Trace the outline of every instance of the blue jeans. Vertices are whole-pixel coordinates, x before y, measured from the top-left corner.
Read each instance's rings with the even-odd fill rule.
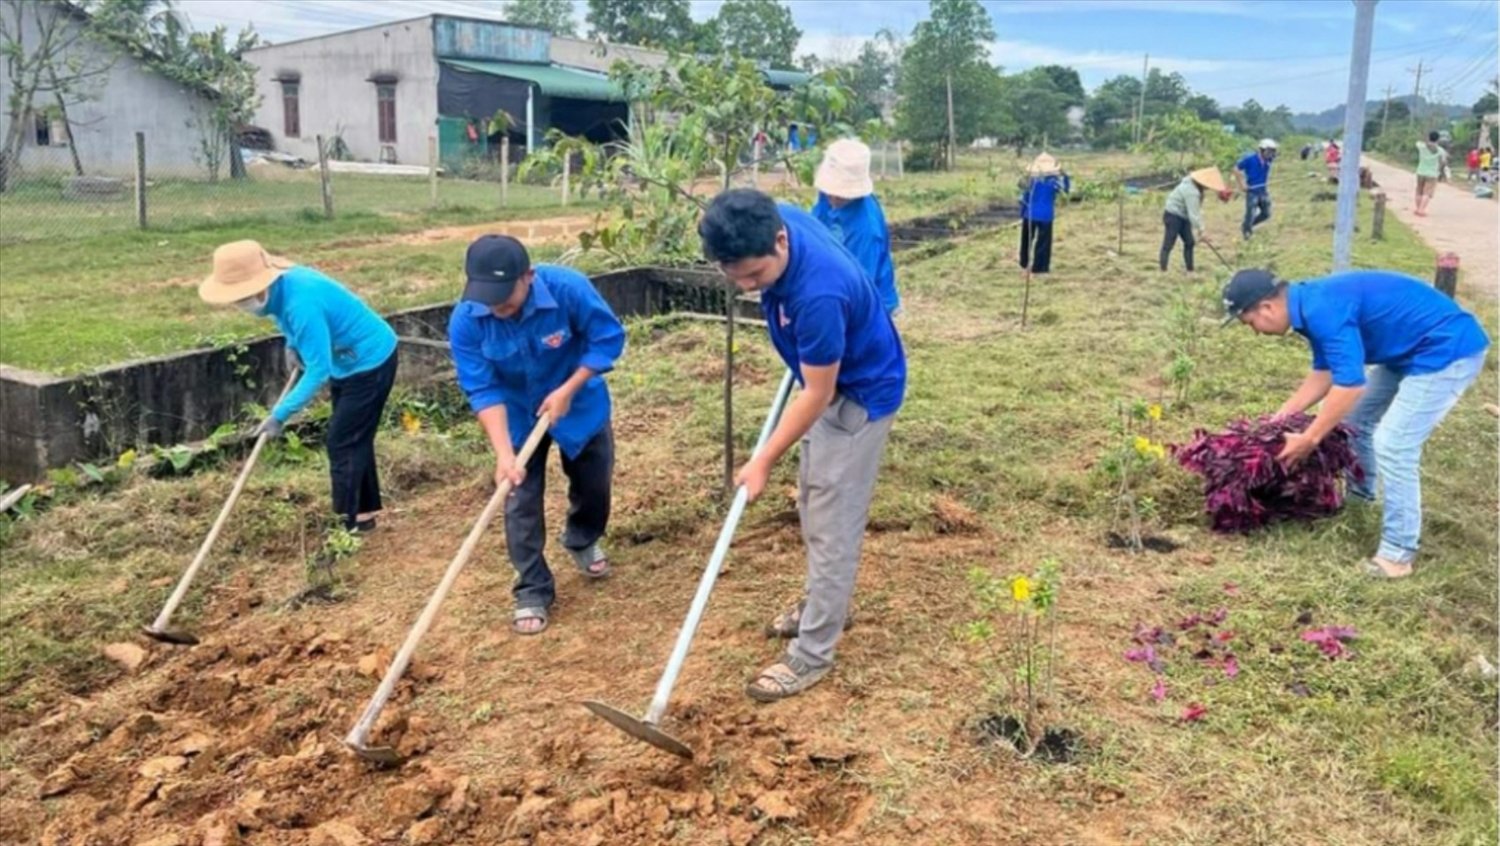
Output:
[[[1267,188],[1248,189],[1245,194],[1246,206],[1245,213],[1242,225],[1242,233],[1245,238],[1251,237],[1253,227],[1268,220],[1271,215],[1271,202]]]
[[[1424,442],[1477,377],[1483,366],[1485,352],[1454,362],[1439,372],[1402,376],[1379,364],[1368,369],[1364,393],[1347,421],[1355,431],[1354,448],[1366,475],[1362,483],[1349,478],[1349,494],[1372,501],[1375,497],[1377,478],[1383,482],[1384,502],[1381,543],[1376,555],[1394,563],[1411,563],[1418,551],[1421,530],[1420,461]]]

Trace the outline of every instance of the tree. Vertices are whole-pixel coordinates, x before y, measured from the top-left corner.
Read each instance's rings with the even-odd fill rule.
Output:
[[[1012,76],[1003,77],[1001,86],[1003,109],[1006,116],[1006,132],[996,133],[1013,146],[1019,156],[1024,147],[1041,145],[1046,138],[1062,139],[1069,131],[1067,114],[1073,94],[1059,89],[1055,76],[1040,66]]]
[[[931,18],[918,24],[902,61],[900,132],[906,139],[940,143],[946,167],[952,168],[957,146],[978,136],[987,123],[993,125],[999,74],[987,61],[986,46],[996,36],[987,12],[976,0],[931,0]]]
[[[68,106],[98,98],[126,39],[145,29],[145,20],[153,6],[152,0],[95,0],[91,2],[36,2],[32,0],[0,0],[0,52],[10,84],[4,105],[10,124],[0,151],[0,192],[6,189],[11,171],[18,165],[33,118],[40,111],[55,111],[67,129],[75,173],[81,176],[84,170],[69,123]]]
[[[636,45],[675,51],[696,51],[711,31],[698,26],[691,18],[689,0],[588,0],[586,17],[590,37],[614,43]]]
[[[1046,75],[1051,82],[1054,89],[1060,94],[1066,97],[1066,105],[1070,107],[1086,105],[1087,97],[1078,73],[1074,68],[1056,65],[1047,65],[1034,69]]]
[[[1147,78],[1145,97],[1145,111],[1141,118],[1171,114],[1180,109],[1191,93],[1183,77],[1178,73],[1165,74],[1158,68],[1151,68]]]
[[[574,18],[574,5],[572,0],[511,0],[505,6],[503,12],[504,18],[513,23],[544,28],[557,36],[576,36],[576,24]]]
[[[1474,103],[1471,109],[1471,113],[1477,118],[1481,118],[1489,114],[1493,114],[1500,110],[1500,98],[1494,89],[1487,92]]]
[[[802,34],[795,24],[790,9],[776,0],[726,0],[711,23],[716,29],[717,41],[722,50],[742,58],[769,63],[772,67],[787,68],[792,66],[794,52]]]
[[[1201,121],[1218,121],[1222,115],[1220,107],[1214,98],[1201,94],[1194,94],[1184,101],[1183,106],[1194,113]]]
[[[1097,145],[1104,146],[1115,144],[1128,140],[1126,127],[1131,123],[1141,91],[1141,81],[1136,77],[1128,75],[1119,75],[1102,83],[1088,100],[1086,107],[1085,122]]]

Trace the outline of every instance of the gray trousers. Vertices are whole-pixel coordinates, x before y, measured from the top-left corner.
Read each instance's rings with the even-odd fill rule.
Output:
[[[798,636],[788,645],[788,654],[814,669],[831,665],[851,603],[872,496],[883,451],[894,420],[894,414],[871,423],[866,408],[839,394],[801,441],[799,475],[799,514],[808,560],[806,606],[801,616]]]
[[[548,435],[542,438],[527,465],[525,478],[506,501],[504,515],[507,550],[517,574],[513,589],[516,607],[550,607],[555,599],[555,581],[543,553],[546,539],[544,515],[546,464],[552,437]],[[611,423],[606,423],[604,429],[593,437],[575,459],[562,455],[562,469],[569,482],[569,508],[561,541],[568,550],[584,550],[604,536],[610,515],[614,449]]]

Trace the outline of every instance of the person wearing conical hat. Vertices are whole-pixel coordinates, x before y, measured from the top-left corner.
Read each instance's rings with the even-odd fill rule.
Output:
[[[841,139],[829,145],[815,175],[814,186],[820,193],[810,213],[826,226],[853,256],[875,288],[887,313],[897,317],[902,307],[896,287],[887,220],[875,193],[870,173],[870,148],[856,139]]]
[[[1218,167],[1208,167],[1189,173],[1168,196],[1163,216],[1164,236],[1159,257],[1159,266],[1162,271],[1166,270],[1177,239],[1182,239],[1185,270],[1194,271],[1194,248],[1197,241],[1209,244],[1202,212],[1202,203],[1205,191],[1222,192],[1228,190]]]
[[[341,284],[313,269],[270,254],[256,241],[246,240],[221,245],[213,254],[213,272],[199,285],[200,298],[213,305],[234,305],[249,314],[272,319],[285,337],[285,343],[301,361],[302,375],[259,426],[257,433],[279,438],[288,420],[309,404],[324,385],[329,385],[333,408],[326,435],[333,506],[348,531],[371,531],[382,503],[373,445],[397,369],[397,336],[383,318]]]
[[[1071,188],[1070,178],[1060,167],[1056,159],[1045,152],[1038,155],[1028,167],[1026,176],[1020,181],[1022,229],[1019,262],[1021,267],[1035,273],[1049,273],[1050,267],[1055,201],[1058,194],[1067,194]]]

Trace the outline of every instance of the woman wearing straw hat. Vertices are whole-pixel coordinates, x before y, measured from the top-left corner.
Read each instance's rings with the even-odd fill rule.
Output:
[[[1050,266],[1055,200],[1057,193],[1069,194],[1071,186],[1069,176],[1061,170],[1056,159],[1045,152],[1038,155],[1028,167],[1026,176],[1021,183],[1021,204],[1022,230],[1019,263],[1022,268],[1034,273],[1049,273]]]
[[[258,432],[278,438],[288,420],[307,405],[325,383],[329,383],[333,409],[326,436],[334,511],[342,517],[346,530],[365,531],[375,528],[375,516],[382,506],[373,444],[397,370],[397,337],[386,321],[340,284],[314,269],[268,254],[257,241],[247,240],[221,245],[213,255],[213,272],[198,288],[202,300],[215,305],[234,304],[248,313],[273,319],[302,363],[303,375],[261,424]]]
[[[1205,191],[1226,192],[1227,187],[1219,170],[1215,167],[1208,167],[1189,173],[1168,196],[1163,217],[1165,231],[1159,258],[1160,270],[1167,270],[1170,256],[1178,238],[1182,240],[1185,269],[1189,272],[1194,271],[1194,254],[1195,240],[1209,243],[1202,214],[1202,203]]]
[[[874,194],[870,170],[870,147],[855,139],[839,139],[828,146],[816,173],[813,184],[820,194],[811,211],[812,215],[829,229],[853,256],[877,291],[886,312],[894,317],[901,312],[900,298],[896,288],[888,228],[883,209]]]

